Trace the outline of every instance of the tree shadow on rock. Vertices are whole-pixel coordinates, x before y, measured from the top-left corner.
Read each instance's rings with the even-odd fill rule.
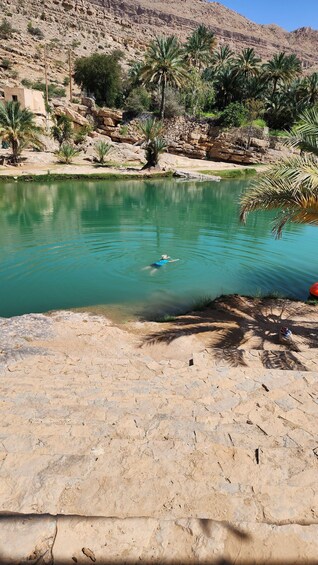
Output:
[[[244,350],[254,349],[265,351],[259,358],[265,368],[273,368],[306,370],[305,366],[286,348],[279,343],[279,332],[281,326],[288,326],[301,345],[301,349],[317,347],[318,339],[318,330],[315,320],[317,313],[314,306],[283,299],[256,299],[233,295],[221,297],[212,302],[204,311],[194,312],[181,316],[158,331],[150,334],[144,338],[143,345],[150,345],[158,343],[170,344],[175,340],[183,336],[192,335],[198,335],[208,348],[217,349],[216,357],[219,361],[224,360],[233,367],[246,366]],[[278,350],[273,352],[266,351],[271,349]]]

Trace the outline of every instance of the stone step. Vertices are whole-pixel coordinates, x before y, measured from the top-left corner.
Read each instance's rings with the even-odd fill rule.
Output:
[[[119,419],[118,414],[114,421],[108,419],[104,422],[85,422],[68,424],[62,421],[52,420],[46,420],[39,422],[26,422],[20,421],[22,432],[18,436],[10,431],[10,427],[0,427],[1,452],[6,453],[24,453],[33,452],[41,454],[80,454],[90,452],[98,448],[107,448],[110,442],[119,439],[123,440],[168,441],[182,441],[187,445],[194,445],[203,447],[212,443],[232,447],[250,449],[284,447],[298,447],[314,449],[318,446],[318,433],[315,428],[311,430],[295,430],[294,422],[274,417],[270,423],[260,417],[253,422],[245,417],[241,418],[237,417],[231,422],[221,424],[211,421],[208,417],[199,421],[195,418],[191,419],[177,418],[170,414],[154,414],[148,420],[134,415],[126,414]],[[274,435],[274,428],[278,431]]]
[[[317,471],[318,465],[317,457],[312,449],[288,448],[268,448],[244,449],[213,444],[187,445],[184,441],[130,440],[114,440],[106,446],[100,446],[82,455],[30,453],[6,453],[1,464],[1,482],[3,489],[1,495],[0,512],[67,514],[78,514],[87,516],[128,517],[140,516],[174,518],[181,518],[190,513],[194,517],[204,517],[215,520],[243,521],[248,518],[254,522],[265,521],[279,522],[290,520],[300,523],[309,519],[318,523]]]
[[[116,359],[100,356],[93,362],[85,363],[85,356],[82,357],[80,370],[77,363],[64,359],[46,359],[44,365],[42,356],[36,355],[23,360],[23,375],[32,379],[35,372],[38,379],[46,378],[48,371],[51,379],[66,377],[73,378],[77,381],[90,379],[94,380],[109,379],[115,376],[119,381],[125,379],[138,380],[141,372],[144,376],[162,375],[169,377],[187,374],[190,368],[192,374],[204,370],[205,374],[217,370],[229,368],[234,368],[238,370],[246,370],[258,368],[263,371],[270,370],[318,372],[318,348],[307,349],[299,352],[278,349],[266,350],[228,348],[226,349],[211,348],[190,355],[184,360],[167,360],[155,361],[144,355],[135,355],[134,362],[124,359]],[[11,361],[8,366],[9,372],[14,373],[19,372],[19,363]],[[189,361],[194,362],[193,366],[189,366]],[[41,373],[41,366],[45,367]],[[120,374],[117,373],[120,367]]]
[[[0,543],[0,554],[3,562],[14,563],[28,563],[35,560],[51,565],[55,563],[86,565],[91,562],[102,563],[125,563],[128,557],[131,564],[166,563],[211,563],[236,563],[236,565],[264,565],[270,563],[285,563],[291,565],[297,563],[317,564],[318,542],[318,526],[314,524],[303,525],[292,523],[283,525],[267,523],[238,522],[234,520],[229,523],[204,518],[185,517],[178,519],[159,519],[136,516],[132,518],[111,518],[60,516],[9,516],[1,518]]]

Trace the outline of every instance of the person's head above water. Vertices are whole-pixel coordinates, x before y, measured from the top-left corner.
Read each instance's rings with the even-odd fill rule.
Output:
[[[162,260],[168,260],[170,258],[167,254],[163,254],[161,257]]]

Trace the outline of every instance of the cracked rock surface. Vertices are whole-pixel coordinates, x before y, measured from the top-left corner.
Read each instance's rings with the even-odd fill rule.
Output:
[[[318,383],[315,310],[288,310],[289,323],[299,327],[300,353],[287,350],[267,334],[260,344],[261,332],[253,329],[253,318],[237,297],[235,303],[229,302],[232,312],[239,307],[245,311],[239,330],[246,326],[245,339],[238,341],[235,323],[221,315],[226,305],[208,314],[195,314],[168,324],[132,322],[125,325],[116,325],[106,318],[85,313],[63,312],[1,320],[0,471],[0,558],[5,562],[50,562],[85,563],[112,560],[152,561],[226,559],[252,563],[314,559],[318,549],[318,427]],[[279,321],[273,308],[266,313],[267,328]],[[226,348],[219,346],[227,331],[233,343]],[[262,320],[258,315],[256,328],[262,328]],[[260,304],[259,309],[265,319],[264,305]]]

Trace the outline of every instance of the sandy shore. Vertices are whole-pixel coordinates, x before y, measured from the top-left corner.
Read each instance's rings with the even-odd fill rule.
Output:
[[[25,160],[16,167],[7,165],[5,166],[0,166],[0,176],[6,176],[19,177],[25,175],[41,175],[49,173],[59,175],[72,175],[81,176],[102,174],[131,175],[147,175],[149,172],[141,170],[141,163],[137,161],[129,163],[116,163],[117,166],[97,167],[80,156],[75,159],[73,164],[67,165],[59,164],[54,153],[48,152],[38,152],[24,151]],[[238,165],[232,163],[208,161],[196,159],[192,159],[182,156],[168,154],[164,154],[161,158],[160,163],[162,171],[169,171],[180,170],[192,172],[209,171],[217,172],[237,170],[243,170],[247,168],[246,166]]]

